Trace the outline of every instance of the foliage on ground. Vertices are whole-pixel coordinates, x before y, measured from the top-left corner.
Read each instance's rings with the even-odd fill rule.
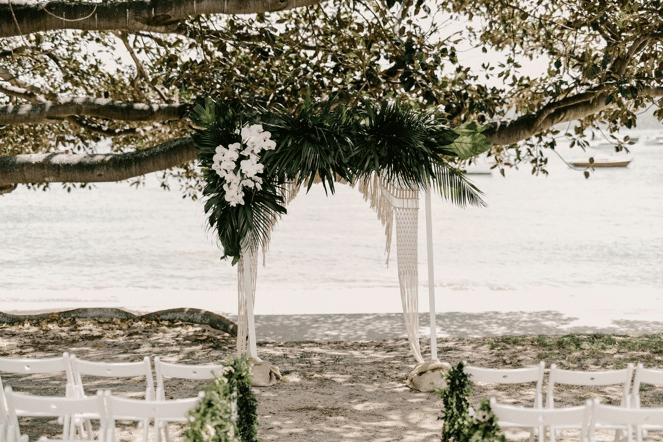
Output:
[[[476,410],[470,409],[470,398],[472,390],[472,384],[464,370],[464,363],[460,362],[444,375],[448,387],[438,391],[443,401],[444,406],[443,415],[444,423],[442,431],[442,442],[506,442],[504,435],[500,434],[496,416],[492,413],[488,400],[484,398]]]
[[[228,358],[219,373],[215,373],[214,380],[204,390],[204,396],[198,406],[189,413],[189,427],[186,431],[185,436],[187,442],[257,442],[258,419],[257,414],[257,400],[251,388],[251,363],[247,356],[239,358]]]

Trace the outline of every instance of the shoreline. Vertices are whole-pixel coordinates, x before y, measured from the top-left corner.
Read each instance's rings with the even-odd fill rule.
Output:
[[[663,308],[657,308],[652,305],[638,305],[631,308],[569,309],[530,311],[507,311],[443,312],[436,315],[437,337],[444,338],[489,337],[534,335],[598,334],[628,335],[633,334],[663,334]],[[352,341],[402,339],[407,337],[402,313],[340,314],[321,314],[255,315],[257,342],[301,342]],[[195,319],[196,308],[178,308],[194,318],[192,324],[211,324],[211,320],[236,322],[236,315],[207,312],[208,318]],[[0,325],[7,320],[3,313],[17,316],[71,312],[71,309],[60,309],[52,308],[32,311],[0,311]],[[430,337],[429,313],[419,313],[420,338]],[[117,319],[129,319],[128,316],[166,314],[171,310],[162,310],[149,312],[121,309],[129,315]],[[100,307],[79,310],[99,311],[116,310]]]

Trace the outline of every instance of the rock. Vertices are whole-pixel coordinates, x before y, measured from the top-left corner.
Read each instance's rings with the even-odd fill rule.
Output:
[[[268,362],[262,361],[258,362],[254,360],[251,370],[253,379],[252,386],[264,387],[273,385],[279,382],[282,378],[279,369]]]
[[[446,383],[442,375],[452,368],[450,364],[446,362],[441,362],[437,360],[430,361],[418,364],[408,376],[406,384],[412,389],[424,392],[432,392],[438,389],[446,388]]]

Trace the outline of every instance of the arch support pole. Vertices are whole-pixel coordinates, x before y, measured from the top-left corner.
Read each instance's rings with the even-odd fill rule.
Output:
[[[425,196],[426,230],[427,244],[428,272],[429,300],[430,335],[431,356],[431,360],[437,360],[437,337],[436,320],[435,297],[434,257],[433,253],[432,226],[432,212],[431,207],[430,182],[426,187]]]

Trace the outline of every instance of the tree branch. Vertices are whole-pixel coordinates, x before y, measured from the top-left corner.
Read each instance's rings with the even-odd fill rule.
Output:
[[[120,39],[129,53],[136,67],[137,71],[137,76],[138,78],[142,77],[146,82],[150,88],[154,90],[164,102],[168,101],[164,95],[153,83],[143,65],[136,54],[133,48],[130,44],[128,40],[127,34],[124,32],[115,32],[114,34]]]
[[[42,92],[39,88],[29,85],[23,83],[10,72],[4,68],[0,66],[0,79],[10,83],[13,87],[2,86],[2,91],[7,95],[19,97],[26,99],[34,103],[44,103],[47,101]]]
[[[67,120],[88,131],[110,137],[133,135],[139,134],[141,136],[157,128],[163,126],[159,123],[138,128],[130,127],[122,129],[113,129],[96,124],[94,124],[80,117],[74,116],[66,118]]]
[[[22,183],[69,182],[108,182],[119,181],[178,166],[195,160],[199,152],[194,146],[190,137],[170,141],[149,149],[130,153],[116,154],[73,155],[67,154],[41,154],[6,156],[0,156],[0,188]],[[558,108],[547,114],[538,127],[536,125],[538,114],[529,114],[508,122],[495,123],[483,133],[493,144],[510,145],[529,138],[558,124],[581,119],[609,108],[613,104],[605,104],[608,93],[602,93],[596,96],[580,100],[583,94],[573,97],[568,97],[565,107]],[[648,87],[640,91],[641,95],[653,98],[663,96],[663,87]]]
[[[184,117],[190,106],[189,104],[152,104],[121,102],[105,99],[82,97],[75,97],[55,102],[50,102],[39,104],[13,106],[11,105],[0,107],[0,125],[29,124],[44,123],[51,119],[61,119],[73,116],[82,116],[97,117],[123,121],[157,121],[178,120]]]
[[[189,17],[207,14],[249,14],[290,9],[318,4],[321,0],[156,0],[147,1],[143,0],[98,3],[86,1],[77,2],[57,1],[45,3],[33,3],[26,0],[12,0],[11,4],[16,20],[13,18],[8,4],[0,4],[0,38],[19,36],[19,31],[25,35],[45,31],[69,29],[96,31],[124,30],[130,32],[143,31],[161,33],[175,32],[181,21]]]
[[[597,113],[609,108],[612,104],[606,104],[607,93],[602,93],[591,98],[574,103],[573,97],[569,97],[570,104],[556,109],[548,114],[537,124],[537,114],[528,114],[508,122],[499,122],[495,123],[483,133],[493,144],[502,145],[510,145],[529,138],[558,124],[578,120]],[[653,98],[663,96],[663,87],[648,87],[640,90],[640,95],[645,95]]]
[[[191,138],[187,137],[170,141],[149,149],[129,153],[115,154],[74,155],[66,154],[38,154],[7,156],[0,156],[0,188],[15,184],[59,182],[112,182],[124,180],[154,172],[171,168],[195,160],[199,152],[194,146]]]

